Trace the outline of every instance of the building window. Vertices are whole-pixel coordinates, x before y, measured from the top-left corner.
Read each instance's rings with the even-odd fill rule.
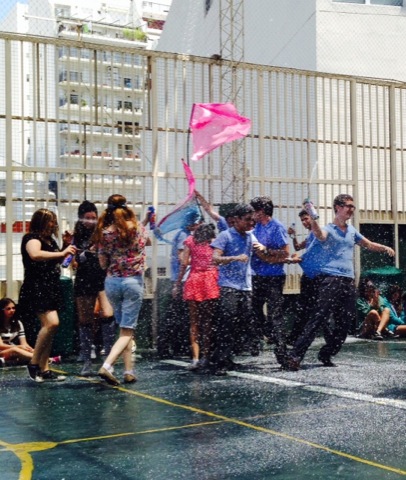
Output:
[[[399,6],[403,6],[403,0],[333,0],[333,2],[342,3],[352,3],[356,4],[375,5],[382,5]]]

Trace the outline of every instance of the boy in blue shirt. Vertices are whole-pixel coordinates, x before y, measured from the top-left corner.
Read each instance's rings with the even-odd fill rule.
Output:
[[[333,222],[322,228],[318,224],[317,220],[312,218],[311,227],[314,238],[302,258],[301,267],[306,275],[315,279],[316,298],[314,300],[314,313],[307,323],[303,332],[296,341],[286,360],[284,368],[291,371],[296,371],[300,368],[300,364],[308,349],[315,338],[318,328],[323,324],[326,344],[319,350],[318,358],[326,368],[335,366],[331,358],[339,352],[346,338],[349,326],[355,322],[356,306],[356,295],[354,277],[354,246],[358,245],[372,251],[386,253],[391,256],[396,255],[392,248],[373,242],[364,237],[351,225],[347,223],[352,217],[356,208],[354,204],[353,197],[347,194],[341,194],[334,198],[333,207],[335,215]],[[333,317],[333,322],[328,324],[329,317]]]
[[[251,272],[250,261],[255,240],[251,232],[253,225],[253,208],[249,205],[238,205],[234,211],[234,226],[220,233],[211,245],[213,249],[213,262],[219,266],[219,284],[220,288],[219,311],[220,316],[215,334],[214,344],[215,348],[211,358],[212,373],[216,375],[225,375],[232,362],[231,359],[235,343],[239,336],[251,328],[252,311],[251,298],[252,287],[251,282]]]

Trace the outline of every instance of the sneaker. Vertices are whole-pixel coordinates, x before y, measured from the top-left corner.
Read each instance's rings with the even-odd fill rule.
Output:
[[[383,337],[381,333],[377,331],[371,336],[372,341],[373,340],[379,341],[383,341]]]
[[[98,372],[98,375],[108,383],[115,386],[120,384],[120,381],[110,372],[105,368],[103,367],[101,367]]]
[[[199,364],[199,360],[192,360],[191,364],[186,368],[190,371],[196,370],[198,369],[200,365]]]
[[[46,370],[41,373],[41,378],[42,376],[43,381],[55,381],[60,382],[65,381],[67,377],[63,375],[60,375],[50,370]]]
[[[80,375],[86,377],[95,375],[95,373],[92,368],[92,364],[91,361],[86,361],[88,362],[84,362],[84,364],[81,370]]]
[[[332,362],[330,357],[324,357],[319,354],[318,356],[318,360],[322,363],[324,367],[334,367],[338,366],[336,364]]]
[[[44,379],[42,378],[40,369],[39,365],[29,364],[28,363],[27,367],[29,378],[35,382],[40,383],[44,382]]]
[[[127,384],[135,383],[137,381],[137,377],[133,374],[126,373],[128,374],[124,374],[124,383]]]
[[[399,335],[398,335],[394,332],[388,329],[385,329],[383,332],[384,336],[388,337],[390,339],[394,339],[399,338]]]
[[[201,369],[205,369],[209,368],[209,359],[204,357],[200,359],[198,363],[199,363],[199,368]]]
[[[284,363],[282,364],[281,365],[282,370],[291,371],[298,371],[300,368],[300,360],[294,357],[287,356],[285,359]]]

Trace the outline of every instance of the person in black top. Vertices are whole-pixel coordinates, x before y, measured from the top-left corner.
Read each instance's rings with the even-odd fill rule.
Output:
[[[54,237],[58,232],[58,226],[56,214],[48,209],[38,209],[31,218],[29,232],[22,237],[21,251],[24,269],[24,278],[19,297],[19,307],[21,311],[35,313],[40,320],[41,328],[37,337],[31,362],[27,365],[29,376],[32,380],[40,383],[46,380],[65,380],[64,376],[56,376],[49,368],[48,362],[54,336],[59,324],[59,320],[57,311],[62,305],[62,293],[60,283],[60,264],[67,255],[75,255],[76,249],[73,245],[68,245],[63,251],[59,248]]]
[[[79,323],[80,353],[84,364],[80,375],[88,376],[93,374],[91,360],[91,348],[94,341],[95,306],[97,301],[99,308],[99,316],[102,320],[101,330],[102,330],[104,352],[107,357],[110,352],[111,348],[115,341],[117,327],[113,315],[113,310],[107,298],[104,287],[106,272],[101,269],[96,251],[91,239],[97,224],[98,214],[96,205],[86,199],[78,207],[78,220],[75,225],[73,237],[77,252],[73,266],[77,268],[74,286],[74,293]]]

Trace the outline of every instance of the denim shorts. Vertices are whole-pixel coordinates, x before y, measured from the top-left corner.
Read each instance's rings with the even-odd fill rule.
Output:
[[[113,308],[116,321],[120,328],[126,328],[135,329],[142,303],[144,290],[144,282],[142,274],[131,277],[117,277],[107,276],[105,282],[105,288],[106,294]]]

